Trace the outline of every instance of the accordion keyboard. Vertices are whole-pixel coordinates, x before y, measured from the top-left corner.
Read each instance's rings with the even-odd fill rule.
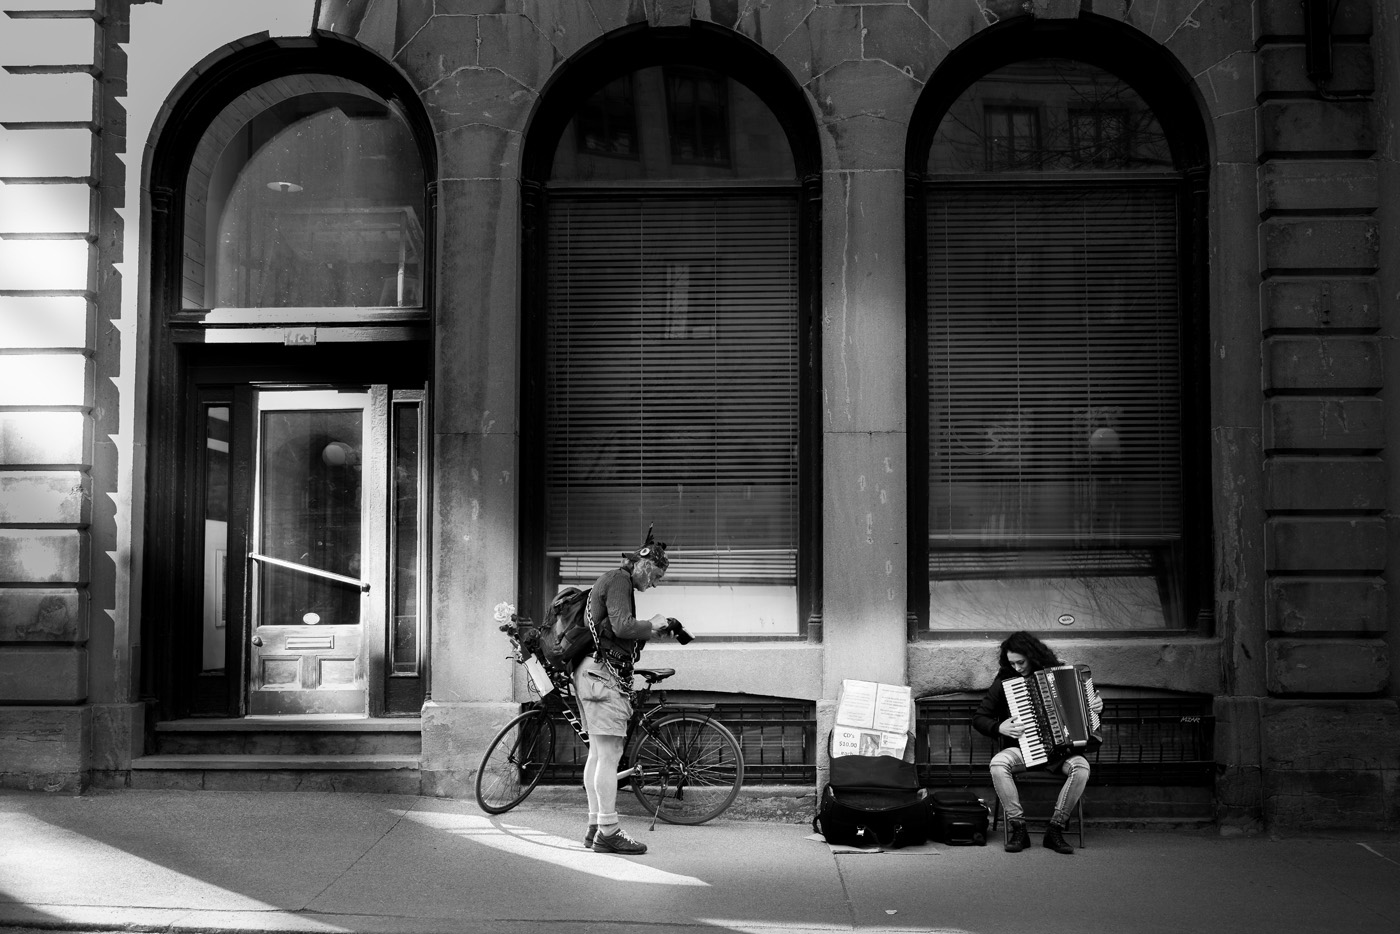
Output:
[[[1049,757],[1045,742],[1040,735],[1037,725],[1036,713],[1026,678],[1016,678],[1004,681],[1003,685],[1012,715],[1023,727],[1023,731],[1018,741],[1026,767],[1047,763]]]

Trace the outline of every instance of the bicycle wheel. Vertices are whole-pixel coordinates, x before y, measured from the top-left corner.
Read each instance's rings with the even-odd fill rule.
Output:
[[[480,808],[490,814],[504,813],[524,801],[540,782],[546,768],[552,761],[555,742],[554,724],[548,713],[541,708],[523,712],[510,721],[491,742],[478,770],[475,781],[475,796]]]
[[[744,768],[739,743],[729,729],[704,714],[681,712],[665,716],[656,723],[640,726],[628,761],[637,768],[632,777],[633,792],[647,810],[667,822],[681,824],[701,824],[721,814],[735,799],[742,784]]]

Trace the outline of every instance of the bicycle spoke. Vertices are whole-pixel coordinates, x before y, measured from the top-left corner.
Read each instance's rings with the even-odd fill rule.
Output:
[[[742,782],[743,765],[737,741],[723,725],[706,718],[681,714],[649,726],[636,742],[632,760],[638,771],[633,777],[633,792],[649,811],[669,822],[691,824],[702,823],[722,813],[736,797]]]
[[[526,798],[540,781],[553,756],[555,738],[551,719],[544,710],[530,710],[516,717],[493,739],[479,767],[475,782],[476,799],[480,807],[488,813],[497,814],[510,810]]]

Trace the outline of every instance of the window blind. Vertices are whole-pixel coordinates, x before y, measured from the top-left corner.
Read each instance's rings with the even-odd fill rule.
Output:
[[[1170,184],[1132,183],[1057,187],[1043,183],[978,187],[931,184],[928,195],[929,533],[931,578],[1140,574],[1162,566],[1162,548],[1179,541],[1182,533],[1181,378],[1176,192]]]
[[[797,527],[798,328],[796,194],[716,193],[703,196],[551,196],[549,209],[546,360],[546,547],[561,563],[561,576],[585,578],[617,563],[619,548],[632,547],[650,522],[675,556],[668,580],[729,583],[794,583]]]

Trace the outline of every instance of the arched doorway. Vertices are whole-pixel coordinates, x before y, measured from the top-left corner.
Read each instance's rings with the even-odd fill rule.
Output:
[[[423,699],[426,669],[426,522],[434,158],[425,116],[402,76],[359,48],[324,37],[313,47],[254,46],[215,61],[179,95],[152,157],[152,332],[151,444],[144,604],[147,692],[158,700],[161,720],[191,716],[416,714]]]

